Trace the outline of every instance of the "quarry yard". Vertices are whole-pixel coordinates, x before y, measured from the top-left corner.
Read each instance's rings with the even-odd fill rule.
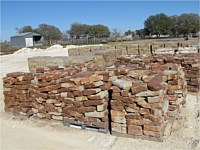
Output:
[[[30,118],[28,119],[15,116],[9,114],[4,111],[4,106],[3,85],[2,78],[6,76],[7,73],[19,71],[25,72],[29,71],[27,58],[38,56],[68,56],[68,48],[75,48],[78,46],[68,46],[64,49],[58,45],[45,50],[36,50],[23,49],[9,55],[0,56],[1,66],[1,83],[0,87],[1,91],[0,102],[0,123],[1,135],[0,146],[2,150],[6,149],[10,150],[33,149],[31,150],[39,149],[43,150],[64,149],[81,149],[86,150],[90,149],[103,150],[101,149],[110,150],[150,150],[148,149],[156,150],[160,149],[167,150],[173,150],[192,149],[196,150],[200,149],[200,91],[195,93],[188,92],[186,99],[186,103],[181,110],[179,117],[172,124],[168,124],[165,131],[163,142],[158,142],[146,140],[129,138],[114,136],[107,133],[107,134],[70,128],[62,125],[62,121],[52,121],[35,118]],[[100,46],[99,44],[94,46]]]

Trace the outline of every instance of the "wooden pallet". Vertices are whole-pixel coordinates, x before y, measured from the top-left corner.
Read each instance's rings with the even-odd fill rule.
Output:
[[[109,132],[109,129],[107,128],[100,128],[95,126],[83,124],[76,122],[78,123],[71,123],[64,121],[63,120],[63,125],[66,126],[73,128],[82,129],[82,130],[91,131],[103,133],[105,133],[105,134]]]

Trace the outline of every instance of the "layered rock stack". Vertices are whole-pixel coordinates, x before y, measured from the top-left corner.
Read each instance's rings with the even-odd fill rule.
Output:
[[[29,90],[30,97],[32,98],[33,107],[32,109],[34,113],[34,116],[41,118],[53,119],[58,120],[63,120],[62,111],[63,108],[65,104],[64,103],[61,98],[63,94],[64,94],[68,91],[68,87],[64,86],[69,77],[78,73],[78,70],[74,69],[69,69],[65,70],[56,70],[37,75],[35,75],[33,80],[32,80],[28,90]],[[40,71],[45,71],[41,69],[40,69]],[[52,68],[50,69],[54,69],[56,68]]]
[[[5,102],[5,111],[12,112],[29,116],[35,116],[41,118],[63,121],[64,125],[71,126],[77,126],[83,129],[93,130],[105,133],[110,130],[112,134],[129,137],[149,138],[158,140],[162,140],[163,133],[167,122],[171,118],[176,117],[179,113],[180,108],[184,105],[187,92],[187,87],[189,91],[199,91],[200,65],[200,55],[189,54],[173,56],[167,55],[143,56],[124,56],[117,59],[112,67],[104,67],[88,62],[83,64],[78,63],[55,65],[42,67],[42,66],[37,67],[34,74],[30,73],[17,72],[8,74],[3,78]],[[109,51],[113,55],[104,56],[109,61],[115,61],[108,58],[113,56],[116,57],[123,51]],[[97,55],[102,53],[96,50]]]
[[[187,82],[187,88],[189,92],[198,92],[200,89],[200,54],[196,53],[197,54],[189,54],[170,56],[172,55],[164,55],[146,56],[125,56],[119,57],[115,63],[116,66],[124,65],[126,66],[132,64],[134,64],[136,68],[144,68],[150,64],[156,64],[161,65],[169,63],[175,64],[179,64],[182,68],[183,69],[185,74],[185,78]]]
[[[165,125],[167,121],[168,115],[168,100],[163,97],[167,91],[166,77],[160,71],[156,72],[147,70],[137,70],[135,71],[128,71],[127,74],[124,74],[112,81],[112,91],[113,91],[111,103],[111,117],[112,121],[111,124],[111,128],[112,134],[124,136],[129,137],[152,138],[153,137],[161,141],[163,134]]]
[[[87,72],[82,72],[70,77],[69,80],[62,84],[69,89],[66,92],[61,94],[61,99],[64,103],[63,111],[62,112],[63,114],[64,124],[69,126],[72,125],[79,125],[83,128],[94,128],[99,131],[102,132],[108,132],[109,123],[108,122],[108,108],[107,110],[108,104],[108,90],[106,90],[105,85],[108,78],[109,77],[105,78],[105,76],[100,74],[96,74],[92,72],[89,72],[85,71]]]
[[[28,89],[32,79],[33,79],[33,75],[31,73],[15,72],[13,73],[8,73],[6,77],[3,78],[4,96],[5,107],[5,111],[10,112],[12,112],[18,114],[26,115],[28,116],[33,114],[32,109],[32,101],[30,97],[29,96]]]
[[[184,67],[185,76],[188,86],[187,84],[188,91],[195,92],[199,92],[200,90],[200,53],[199,55],[197,54],[198,55],[193,56],[195,55],[190,56],[192,55],[186,55],[184,59],[184,62],[182,62],[182,66]]]
[[[200,89],[200,54],[185,54],[185,55],[167,56],[164,59],[166,62],[180,64],[183,68],[185,74],[185,78],[187,82],[187,87],[188,91],[193,92],[198,92]]]
[[[185,79],[185,75],[180,65],[174,64],[163,64],[165,65],[152,64],[149,69],[154,70],[160,70],[164,72],[162,73],[166,76],[167,90],[165,97],[169,102],[169,109],[168,109],[170,117],[177,117],[179,113],[180,108],[184,105],[186,101],[187,89],[187,83]]]

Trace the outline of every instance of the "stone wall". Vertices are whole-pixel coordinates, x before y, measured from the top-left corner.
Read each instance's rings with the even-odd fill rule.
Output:
[[[114,44],[116,43],[106,45],[98,46],[91,46],[75,48],[71,48],[68,50],[69,56],[78,56],[87,54],[88,56],[88,53],[95,53],[95,51],[99,51],[100,50],[102,51],[107,50],[111,50],[118,49],[122,51],[123,55],[135,55],[152,54],[150,53],[159,54],[167,54],[192,53],[198,53],[198,46],[197,48],[198,42],[194,41],[186,41],[174,42],[170,42],[164,41],[166,42],[158,42],[154,43],[154,42],[147,44],[141,44],[143,43],[137,44],[130,44],[126,43]]]

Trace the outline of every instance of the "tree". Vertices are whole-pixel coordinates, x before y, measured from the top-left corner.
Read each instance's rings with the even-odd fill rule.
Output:
[[[170,34],[171,19],[166,14],[162,13],[158,14],[157,14],[153,16],[151,16],[145,20],[144,24],[146,29],[148,30],[150,34],[154,34],[158,36],[156,37],[160,37],[161,34]]]
[[[32,27],[29,25],[25,26],[24,26],[21,28],[16,27],[15,30],[19,33],[32,32],[34,31]]]
[[[79,39],[81,37],[108,37],[110,35],[109,28],[106,26],[98,24],[99,25],[90,25],[77,23],[73,23],[72,25],[71,23],[71,27],[69,31],[68,32],[72,38],[76,38]]]
[[[112,30],[112,36],[116,38],[120,37],[121,35],[121,31],[119,29],[115,28],[113,29]]]
[[[178,23],[179,30],[179,34],[183,34],[184,36],[188,36],[189,33],[197,33],[199,30],[199,15],[195,14],[181,14],[179,17],[179,25]]]
[[[41,34],[47,42],[47,43],[51,45],[52,43],[52,41],[56,41],[60,39],[62,37],[62,33],[61,32],[57,27],[50,25],[44,24],[40,24],[38,28],[34,30],[36,31],[34,32]]]
[[[130,30],[126,31],[125,34],[124,32],[125,36],[131,35],[134,36],[135,34],[135,32]]]
[[[199,30],[199,22],[200,18],[199,15],[195,14],[182,14],[179,16],[173,16],[169,17],[171,18],[171,31],[174,36],[178,37],[179,35],[188,36],[188,34],[193,33],[191,34],[196,34]]]
[[[136,30],[136,35],[141,36],[139,37],[144,38],[146,34],[146,30],[144,29],[138,29],[140,30]]]
[[[179,24],[180,26],[179,21],[179,16],[175,16],[177,15],[173,16],[170,17],[171,21],[171,32],[173,36],[178,37],[180,33],[180,29]]]

